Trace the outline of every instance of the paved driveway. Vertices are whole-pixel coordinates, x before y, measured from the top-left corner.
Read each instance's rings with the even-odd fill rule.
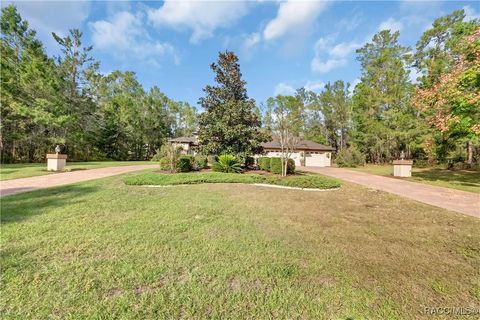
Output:
[[[384,191],[425,203],[435,206],[480,218],[480,194],[473,193],[408,181],[400,179],[387,177],[378,176],[366,173],[341,168],[325,167],[298,167],[299,170],[326,175],[350,182],[356,183],[370,188]]]
[[[2,181],[0,183],[0,196],[10,195],[33,190],[63,185],[106,177],[145,169],[158,168],[158,165],[133,165],[129,166],[112,167],[93,169],[83,170],[46,175]]]

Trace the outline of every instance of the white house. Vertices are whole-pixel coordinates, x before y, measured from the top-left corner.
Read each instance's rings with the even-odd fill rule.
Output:
[[[308,140],[300,140],[296,148],[295,152],[292,153],[291,157],[295,162],[295,166],[313,166],[324,167],[331,166],[331,154],[335,149],[335,148],[316,143],[312,141]],[[270,157],[281,157],[281,149],[280,144],[277,139],[269,142],[260,144],[263,148],[265,156]]]

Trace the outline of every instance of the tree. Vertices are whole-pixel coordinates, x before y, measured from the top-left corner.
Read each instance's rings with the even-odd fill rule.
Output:
[[[52,32],[54,38],[60,46],[63,56],[58,58],[59,70],[64,81],[64,86],[62,92],[70,115],[70,119],[69,123],[65,125],[66,137],[66,146],[68,151],[71,155],[83,158],[88,160],[91,143],[89,137],[95,136],[95,132],[92,132],[96,127],[94,123],[95,119],[94,114],[96,107],[90,96],[89,91],[90,86],[89,82],[95,75],[99,67],[99,63],[94,61],[90,54],[93,46],[82,47],[82,32],[77,29],[70,29],[68,35],[63,38]]]
[[[218,62],[212,64],[211,68],[215,74],[215,80],[218,85],[214,86],[207,85],[204,89],[206,96],[199,99],[199,103],[205,111],[199,116],[199,136],[201,152],[207,154],[213,154],[232,153],[241,157],[253,153],[259,149],[259,144],[267,138],[261,130],[261,119],[255,111],[256,107],[253,99],[248,98],[247,91],[245,87],[246,83],[242,78],[237,56],[233,52],[227,51],[219,54]]]
[[[432,86],[421,88],[417,88],[414,99],[414,105],[426,115],[428,122],[441,132],[459,139],[466,139],[467,159],[467,163],[471,165],[473,162],[473,141],[479,141],[480,133],[480,26],[471,35],[463,37],[462,41],[457,42],[457,48],[459,55],[451,68],[438,77],[436,81]]]
[[[409,49],[398,44],[399,31],[392,33],[388,30],[384,30],[375,35],[370,43],[357,50],[357,59],[361,62],[362,70],[361,82],[356,86],[353,98],[352,135],[353,143],[366,155],[367,161],[376,163],[387,161],[399,156],[400,150],[405,150],[408,157],[412,154],[410,142],[416,134],[418,120],[410,103],[410,99],[413,87],[409,81],[408,72],[405,67],[409,60]]]
[[[351,104],[349,94],[349,84],[337,79],[333,84],[327,83],[323,92],[318,95],[320,109],[323,115],[324,128],[326,129],[326,133],[328,144],[333,145],[338,150],[346,147],[347,141],[347,133],[350,122]]]
[[[2,76],[1,77],[1,133],[0,142],[2,162],[27,161],[38,161],[43,159],[46,152],[60,133],[59,129],[64,119],[63,101],[57,93],[61,84],[54,62],[45,54],[41,42],[36,39],[34,30],[29,29],[28,22],[22,19],[14,5],[3,7],[0,20],[1,30],[1,39],[0,43]]]
[[[304,121],[303,117],[304,111],[304,107],[299,95],[293,96],[282,96],[280,95],[273,98],[268,98],[267,103],[268,111],[270,119],[272,119],[271,126],[271,130],[275,140],[276,138],[280,144],[282,163],[282,176],[286,176],[288,161],[292,154],[296,149],[300,140],[300,135]]]

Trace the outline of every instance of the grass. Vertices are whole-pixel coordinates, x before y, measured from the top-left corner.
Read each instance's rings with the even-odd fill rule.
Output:
[[[438,186],[476,193],[480,193],[480,171],[458,170],[454,170],[454,171],[441,168],[414,168],[412,170],[412,178],[404,178],[411,181],[413,181]],[[393,165],[366,165],[362,167],[352,168],[346,168],[349,169],[365,172],[376,175],[387,176],[393,176]]]
[[[340,187],[340,182],[334,179],[316,175],[290,176],[285,177],[275,176],[265,176],[257,174],[244,174],[230,173],[208,172],[197,172],[169,174],[163,174],[152,172],[146,172],[135,175],[127,176],[123,181],[129,185],[173,185],[190,184],[213,183],[244,183],[248,184],[255,183],[262,183],[294,187],[307,188],[328,189]]]
[[[443,306],[478,306],[480,302],[480,220],[344,182],[341,189],[326,193],[268,188],[242,184],[206,184],[167,188],[144,188],[125,185],[120,175],[108,178],[2,198],[1,276],[0,308],[3,319],[87,318],[160,319],[248,318],[253,319],[291,318],[325,319],[430,319],[423,313],[424,307]]]
[[[6,180],[29,177],[51,174],[55,174],[55,172],[47,171],[47,163],[25,163],[21,164],[0,164],[0,180]],[[68,171],[83,170],[97,168],[134,165],[141,164],[154,164],[149,161],[95,161],[93,162],[67,162],[66,169]]]

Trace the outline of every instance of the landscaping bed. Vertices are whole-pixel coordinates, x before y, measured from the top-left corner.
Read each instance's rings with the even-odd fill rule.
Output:
[[[146,172],[135,175],[125,177],[124,182],[128,185],[173,185],[190,184],[213,183],[240,183],[253,184],[257,183],[277,185],[289,187],[300,188],[331,189],[340,187],[340,182],[334,179],[316,175],[300,175],[283,177],[270,175],[271,176],[256,174],[241,174],[229,173],[207,172],[187,173],[165,174],[150,172]]]

